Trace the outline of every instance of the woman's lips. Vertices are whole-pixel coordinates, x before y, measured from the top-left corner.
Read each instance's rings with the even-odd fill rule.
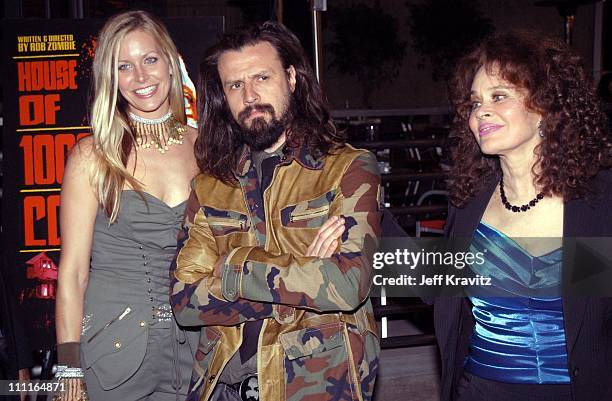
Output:
[[[492,123],[487,123],[479,126],[479,136],[484,136],[494,132],[503,127],[503,125],[491,124]]]
[[[135,95],[140,98],[148,98],[152,96],[157,92],[158,86],[159,85],[151,85],[144,88],[139,88],[141,89],[134,90]]]

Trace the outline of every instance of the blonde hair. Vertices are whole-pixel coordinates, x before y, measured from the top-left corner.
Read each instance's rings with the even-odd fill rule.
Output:
[[[172,73],[169,97],[170,107],[175,118],[181,123],[186,124],[181,75],[179,64],[179,56],[175,45],[163,24],[147,12],[141,11],[129,11],[117,15],[109,19],[100,32],[93,62],[93,84],[94,96],[90,111],[90,123],[93,135],[95,158],[90,175],[90,182],[100,205],[105,211],[111,223],[116,220],[120,206],[121,193],[126,182],[135,190],[142,191],[142,185],[126,167],[128,157],[132,150],[136,151],[134,136],[128,123],[127,103],[120,94],[118,86],[118,60],[121,42],[126,35],[134,31],[140,30],[152,35],[169,61]]]

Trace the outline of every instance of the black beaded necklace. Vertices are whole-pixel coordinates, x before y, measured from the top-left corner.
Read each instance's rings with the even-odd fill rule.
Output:
[[[525,212],[531,208],[536,206],[539,201],[545,197],[542,192],[538,193],[535,198],[534,198],[526,204],[519,206],[515,206],[509,203],[505,193],[503,179],[503,174],[500,180],[500,195],[502,203],[505,208],[515,213]]]

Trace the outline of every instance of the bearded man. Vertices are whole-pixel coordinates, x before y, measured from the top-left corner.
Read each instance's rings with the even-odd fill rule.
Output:
[[[195,178],[187,210],[185,229],[179,238],[179,250],[172,272],[171,303],[178,322],[186,326],[203,326],[194,368],[189,400],[371,400],[378,365],[379,345],[376,325],[368,295],[371,283],[371,260],[378,244],[380,226],[379,197],[380,179],[374,155],[345,144],[343,135],[335,129],[322,92],[297,38],[281,24],[268,22],[223,35],[219,43],[208,50],[200,67],[199,104],[200,127],[195,153],[201,173]]]

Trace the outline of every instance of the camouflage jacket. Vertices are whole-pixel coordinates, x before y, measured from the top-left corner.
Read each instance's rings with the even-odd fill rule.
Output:
[[[188,400],[208,400],[221,372],[242,343],[243,321],[264,319],[258,342],[257,360],[260,401],[301,400],[371,400],[378,365],[379,345],[377,330],[368,296],[371,282],[371,258],[377,247],[380,230],[378,203],[380,180],[375,157],[369,152],[346,146],[317,162],[302,148],[290,150],[275,169],[271,184],[262,195],[258,185],[257,175],[246,146],[236,175],[240,185],[231,186],[202,173],[195,178],[193,191],[187,206],[185,230],[180,234],[178,256],[172,267],[171,303],[178,322],[186,326],[203,326]],[[305,253],[321,225],[332,215],[343,216],[346,228],[337,251],[331,258],[305,257]]]

